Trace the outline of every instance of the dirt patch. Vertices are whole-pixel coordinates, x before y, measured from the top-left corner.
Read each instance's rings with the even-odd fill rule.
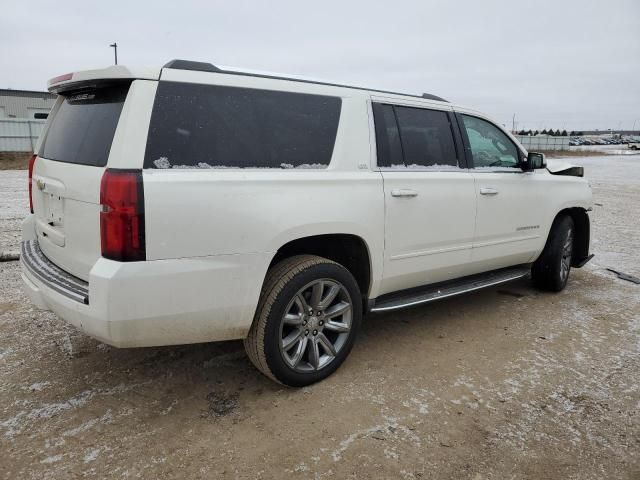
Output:
[[[10,303],[0,303],[0,314],[2,314],[8,312],[9,312],[15,309],[17,305],[14,303]]]
[[[28,165],[30,157],[32,156],[32,152],[0,152],[0,170],[24,170],[28,169]]]
[[[225,392],[210,392],[207,396],[208,407],[207,411],[203,413],[202,417],[220,417],[228,415],[234,412],[238,406],[238,399],[239,395],[235,393],[230,394]]]

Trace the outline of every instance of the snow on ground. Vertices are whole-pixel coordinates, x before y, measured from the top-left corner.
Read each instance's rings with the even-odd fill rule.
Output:
[[[37,311],[22,294],[18,262],[0,263],[0,477],[38,480],[83,477],[106,478],[448,478],[483,479],[522,478],[625,479],[640,478],[640,286],[615,278],[604,266],[640,276],[640,227],[640,155],[573,158],[568,160],[584,166],[594,190],[592,262],[585,269],[572,271],[567,289],[559,294],[539,293],[525,280],[417,308],[367,317],[350,358],[329,380],[303,389],[285,389],[260,375],[247,360],[240,342],[118,350],[88,338],[49,312]],[[26,212],[26,172],[0,172],[0,248],[16,249],[19,235],[6,235]]]
[[[28,175],[26,170],[0,170],[0,253],[5,252],[18,252],[21,232],[21,221],[28,214],[29,204],[27,186],[28,186],[27,179]]]
[[[640,193],[640,154],[635,155],[591,157],[574,157],[567,160],[585,168],[585,177],[590,181],[593,190],[594,208],[591,218],[592,222],[592,240],[591,251],[596,255],[589,268],[601,267],[610,268],[640,277],[640,262],[638,262],[638,245],[640,245],[640,206],[638,200]],[[633,208],[637,214],[635,220],[624,214]]]

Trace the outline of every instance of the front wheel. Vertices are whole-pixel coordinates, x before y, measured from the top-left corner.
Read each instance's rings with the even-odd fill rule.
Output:
[[[550,234],[544,249],[540,256],[532,266],[532,279],[535,286],[542,290],[558,292],[564,289],[567,283],[571,267],[574,239],[574,222],[570,216],[563,216],[557,218],[553,223]]]
[[[248,355],[254,365],[265,375],[278,382],[289,386],[300,387],[320,381],[331,374],[342,364],[352,348],[362,318],[362,305],[359,288],[351,273],[341,265],[325,258],[308,255],[301,255],[286,259],[271,268],[267,274],[251,329],[244,343]]]

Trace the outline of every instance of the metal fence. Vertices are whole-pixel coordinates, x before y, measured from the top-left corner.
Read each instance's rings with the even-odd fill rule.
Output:
[[[0,119],[0,152],[33,152],[39,137],[47,120],[13,119]]]
[[[569,144],[571,137],[565,136],[558,136],[538,135],[534,136],[520,135],[516,135],[516,137],[523,146],[528,150],[534,151],[539,150],[569,150]]]

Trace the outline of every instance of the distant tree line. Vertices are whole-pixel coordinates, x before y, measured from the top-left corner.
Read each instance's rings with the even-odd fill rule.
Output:
[[[568,134],[566,130],[559,131],[561,130],[545,129],[541,131],[535,130],[536,131],[528,130],[521,130],[517,132],[518,135],[531,136],[541,135],[558,136],[583,136],[583,131],[572,131]]]

